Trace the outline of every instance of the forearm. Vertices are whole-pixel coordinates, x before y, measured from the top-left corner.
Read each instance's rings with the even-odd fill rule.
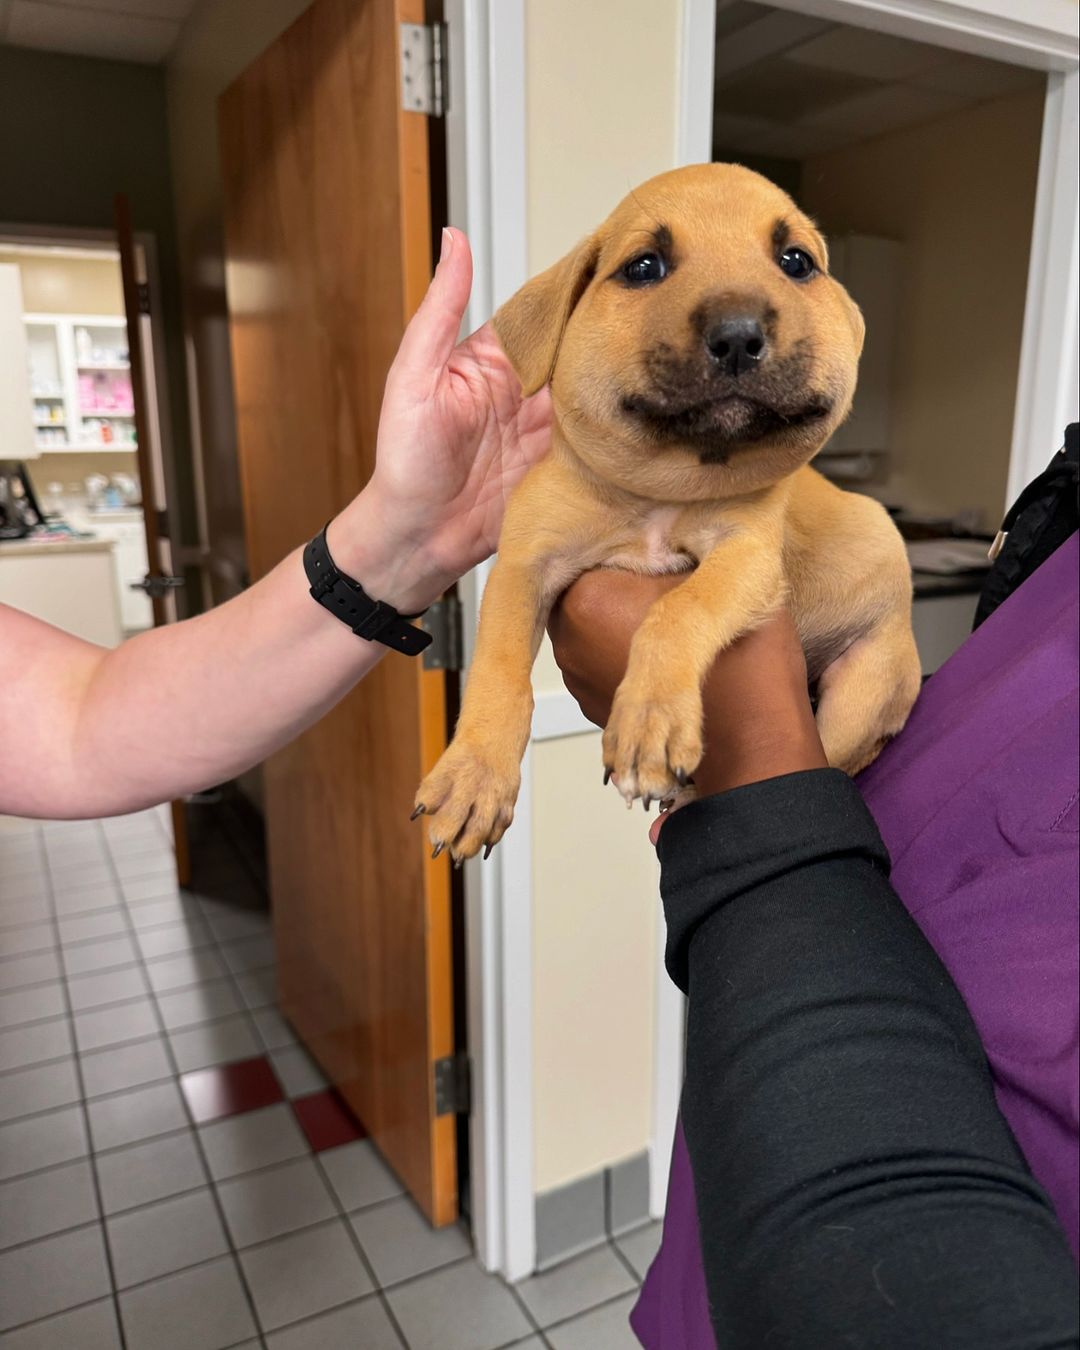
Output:
[[[1075,1270],[1049,1205],[1029,1174],[996,1105],[978,1035],[954,986],[888,884],[885,851],[850,782],[829,771],[764,782],[688,806],[665,826],[660,842],[671,970],[689,992],[687,1074],[682,1113],[694,1175],[707,1278],[718,1345],[865,1346],[1062,1346],[1075,1343]]]
[[[0,711],[8,720],[6,766],[0,766],[0,811],[55,817],[101,815],[132,810],[207,787],[250,768],[318,719],[383,657],[385,647],[359,638],[311,599],[299,549],[240,596],[197,618],[142,634],[108,652],[25,620],[21,640],[7,645],[13,679],[26,683],[23,698],[8,683]],[[396,546],[360,508],[331,526],[330,547],[340,568],[361,580],[372,597],[421,607],[436,597],[445,582],[419,560],[396,557]]]

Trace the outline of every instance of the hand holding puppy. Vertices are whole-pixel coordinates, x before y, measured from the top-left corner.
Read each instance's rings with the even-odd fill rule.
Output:
[[[551,403],[547,388],[523,399],[520,383],[489,322],[459,344],[458,337],[473,279],[469,242],[461,231],[445,229],[440,262],[428,292],[407,329],[387,379],[379,427],[375,473],[361,495],[332,522],[329,534],[332,556],[345,571],[362,578],[369,592],[406,613],[421,611],[459,577],[495,550],[508,496],[533,463],[544,455],[550,443]]]
[[[806,662],[791,616],[784,608],[720,653],[704,680],[705,752],[694,776],[696,795],[703,796],[788,773],[827,765],[807,692]],[[681,581],[677,576],[653,577],[600,569],[583,576],[569,588],[551,614],[549,630],[565,684],[588,718],[601,728],[607,724],[614,695],[625,673],[634,635],[652,604]]]

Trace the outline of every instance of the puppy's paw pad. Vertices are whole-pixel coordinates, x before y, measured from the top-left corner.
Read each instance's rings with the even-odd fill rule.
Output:
[[[428,823],[427,831],[434,857],[448,849],[456,865],[484,849],[488,851],[500,840],[511,822],[519,785],[519,768],[513,763],[497,765],[489,755],[454,742],[421,785],[416,796],[416,814],[424,814]]]
[[[617,693],[603,739],[605,765],[612,769],[619,790],[629,803],[636,797],[655,800],[669,799],[678,794],[699,764],[703,751],[701,734],[702,714],[700,695],[695,689],[657,697],[643,696],[621,689]]]

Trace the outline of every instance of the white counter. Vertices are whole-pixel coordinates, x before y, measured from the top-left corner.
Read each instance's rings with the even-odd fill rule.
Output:
[[[109,540],[56,539],[0,541],[0,603],[8,604],[100,646],[115,647],[123,637],[113,545]]]

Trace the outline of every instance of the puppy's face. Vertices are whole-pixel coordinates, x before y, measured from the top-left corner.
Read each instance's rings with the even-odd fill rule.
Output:
[[[599,230],[562,261],[526,285],[495,316],[495,328],[528,393],[551,380],[555,412],[564,440],[601,477],[641,496],[684,501],[733,496],[774,483],[813,457],[850,409],[863,334],[862,316],[841,286],[827,274],[827,247],[812,223],[781,190],[760,176],[737,165],[701,165],[664,174],[628,195]]]

